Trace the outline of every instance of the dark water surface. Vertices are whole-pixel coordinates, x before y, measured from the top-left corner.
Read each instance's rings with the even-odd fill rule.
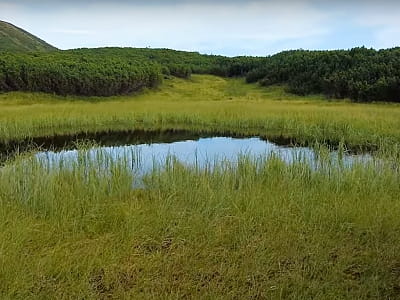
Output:
[[[13,157],[17,153],[32,150],[36,158],[50,168],[55,167],[61,163],[65,166],[78,161],[81,154],[85,153],[87,159],[94,162],[105,157],[113,161],[121,160],[129,166],[135,166],[137,172],[144,174],[156,166],[163,166],[168,158],[172,156],[182,163],[189,165],[205,166],[223,161],[236,162],[239,156],[245,156],[256,158],[267,158],[272,154],[288,163],[295,161],[304,160],[312,164],[317,160],[318,154],[310,147],[291,146],[291,140],[281,138],[271,141],[261,137],[227,136],[206,133],[200,134],[184,131],[171,130],[167,131],[151,131],[138,130],[123,132],[69,135],[46,138],[36,138],[25,141],[0,145],[0,152],[3,156],[3,162]],[[327,153],[333,163],[341,161],[344,165],[350,165],[354,162],[365,161],[371,158],[371,154],[362,154],[340,153],[333,151]],[[75,149],[82,149],[82,140],[84,151]]]
[[[183,136],[181,135],[174,138],[171,136],[164,140],[159,136],[150,143],[142,143],[139,138],[136,143],[120,146],[95,146],[86,150],[86,156],[92,161],[101,160],[106,156],[113,161],[122,160],[129,166],[135,166],[137,172],[144,174],[150,171],[156,166],[163,166],[168,158],[173,157],[185,165],[207,166],[224,161],[236,162],[239,156],[244,156],[258,158],[267,157],[273,154],[288,163],[301,160],[305,160],[311,163],[316,160],[317,153],[311,148],[305,147],[299,147],[281,146],[275,143],[256,137],[243,138],[235,137],[203,137]],[[77,162],[81,152],[77,150],[62,150],[60,151],[45,151],[39,152],[35,155],[38,160],[51,167],[57,165],[62,161],[64,165],[70,162]],[[345,154],[341,161],[346,165],[350,165],[354,162],[365,160],[369,155],[355,155]],[[334,161],[339,160],[339,156],[338,152],[330,152],[329,154]]]

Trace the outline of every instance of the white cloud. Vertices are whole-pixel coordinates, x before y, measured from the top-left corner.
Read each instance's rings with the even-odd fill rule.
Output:
[[[373,5],[362,7],[360,8],[356,18],[356,21],[359,25],[371,29],[374,36],[375,48],[388,48],[400,45],[400,3],[390,2],[383,5]]]
[[[90,35],[95,34],[95,32],[90,30],[80,29],[54,29],[49,32],[63,34],[81,35]]]
[[[86,3],[84,10],[82,4],[76,3],[67,7],[63,3],[63,9],[36,9],[34,13],[13,12],[12,19],[23,25],[31,25],[26,29],[40,34],[43,39],[48,39],[50,43],[62,48],[104,46],[108,45],[123,46],[142,46],[165,47],[208,52],[226,47],[237,47],[243,49],[254,48],[256,43],[265,49],[269,45],[282,41],[304,39],[314,39],[327,33],[329,28],[323,26],[328,14],[314,8],[306,2],[295,1],[278,4],[274,1],[243,1],[199,2],[184,1],[179,3],[161,2],[156,5],[138,5],[130,4],[126,1],[118,3],[104,1],[99,3]],[[76,35],[75,40],[63,35]],[[32,20],[28,24],[25,19]]]
[[[50,1],[6,0],[0,0],[0,19],[5,19],[35,34],[54,45],[63,49],[81,47],[120,46],[147,47],[163,47],[217,54],[251,54],[262,55],[286,49],[301,48],[335,48],[346,48],[357,43],[363,43],[377,47],[390,47],[400,43],[400,5],[395,2],[374,4],[372,0],[358,1],[293,0],[289,1],[258,0],[218,0],[193,1],[187,0],[152,0],[147,1],[131,0],[89,0]],[[364,42],[362,38],[368,39],[372,35],[373,39]]]

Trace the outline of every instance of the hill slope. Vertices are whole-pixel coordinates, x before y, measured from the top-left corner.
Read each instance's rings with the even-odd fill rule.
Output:
[[[0,21],[0,51],[16,51],[20,52],[27,51],[46,51],[57,50],[57,49],[44,41],[33,35],[25,31],[24,30],[4,21]]]

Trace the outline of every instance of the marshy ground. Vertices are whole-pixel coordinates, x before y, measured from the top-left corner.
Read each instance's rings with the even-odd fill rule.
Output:
[[[167,162],[164,169],[148,174],[141,189],[131,189],[135,174],[127,170],[123,160],[109,160],[105,154],[102,162],[93,161],[80,148],[81,157],[72,165],[49,169],[28,153],[4,163],[0,171],[0,296],[6,299],[64,299],[71,298],[94,299],[154,298],[171,299],[183,298],[202,299],[396,299],[400,297],[400,244],[398,240],[400,229],[400,172],[399,168],[400,104],[360,104],[343,101],[327,101],[321,96],[303,97],[286,94],[281,87],[260,88],[237,79],[223,79],[211,76],[193,76],[192,80],[169,79],[158,91],[148,91],[135,96],[96,98],[61,97],[41,94],[11,93],[0,95],[0,139],[3,144],[36,137],[124,130],[189,130],[196,133],[211,132],[288,138],[300,143],[313,144],[320,157],[320,166],[314,169],[307,161],[298,160],[289,164],[278,157],[242,157],[238,162],[217,164],[212,170],[187,166],[173,160]],[[328,141],[346,147],[377,148],[373,161],[348,166],[331,159],[323,143]],[[108,162],[108,172],[102,168],[104,161]]]
[[[243,79],[228,79],[203,75],[193,75],[191,80],[176,79],[168,80],[156,91],[149,91],[133,96],[125,96],[102,98],[61,97],[44,94],[36,94],[15,92],[0,95],[0,141],[5,141],[27,138],[90,132],[113,131],[140,129],[152,130],[183,129],[195,132],[212,132],[266,136],[270,138],[279,137],[293,138],[300,142],[328,141],[333,144],[342,141],[348,146],[361,146],[400,141],[400,104],[362,104],[345,101],[329,101],[323,96],[297,96],[285,93],[283,87],[260,87],[254,84],[245,84]]]

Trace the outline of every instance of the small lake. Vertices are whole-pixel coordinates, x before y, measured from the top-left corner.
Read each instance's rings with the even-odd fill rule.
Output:
[[[252,158],[268,157],[273,154],[289,164],[295,161],[303,160],[311,163],[316,161],[316,153],[312,148],[304,147],[299,147],[281,146],[272,142],[256,137],[243,138],[227,137],[202,137],[194,139],[186,139],[163,142],[141,143],[119,146],[96,146],[84,151],[85,155],[90,160],[102,160],[105,156],[114,161],[121,160],[138,173],[143,175],[152,170],[157,166],[163,166],[168,158],[173,157],[183,164],[201,167],[209,166],[224,161],[235,162],[241,156],[254,157]],[[73,150],[64,150],[60,151],[45,151],[34,154],[37,159],[50,167],[58,165],[61,161],[65,166],[70,162],[77,162],[83,151]],[[356,155],[344,154],[342,161],[345,165],[350,165],[355,162],[365,161],[370,155]],[[334,161],[339,159],[339,155],[336,151],[328,153]]]

